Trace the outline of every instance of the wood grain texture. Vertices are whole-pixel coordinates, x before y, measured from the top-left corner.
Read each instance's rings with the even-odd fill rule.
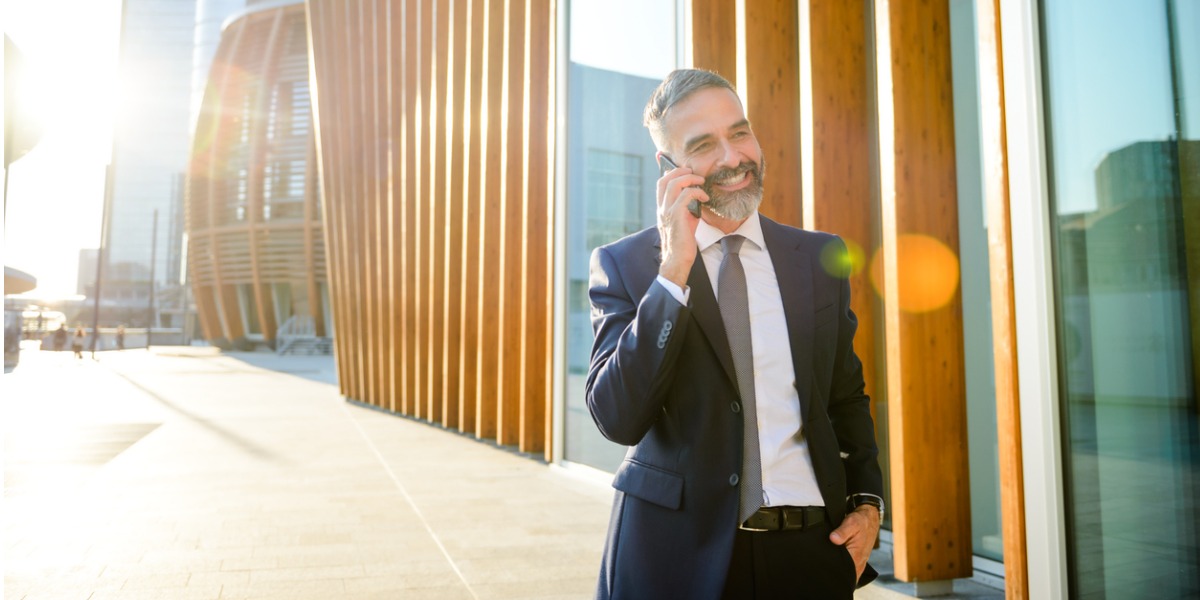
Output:
[[[943,248],[952,256],[957,256],[958,232],[948,9],[947,2],[881,2],[876,5],[877,50],[882,216],[890,445],[893,501],[894,565],[896,577],[904,581],[947,580],[972,574],[972,563],[961,296],[957,286],[946,300],[930,307],[917,300],[926,288],[917,283],[926,275],[957,280],[957,262],[940,266],[912,248]]]
[[[524,225],[523,219],[525,164],[525,118],[523,90],[525,83],[525,0],[506,0],[504,76],[505,84],[502,114],[502,134],[505,162],[502,175],[503,203],[500,213],[499,242],[501,250],[500,279],[504,288],[498,295],[499,308],[502,318],[499,332],[500,348],[497,367],[501,375],[497,398],[497,442],[506,445],[515,445],[519,443],[520,405],[522,401],[523,355],[525,340],[522,329],[522,294],[525,286],[523,249]]]
[[[312,80],[325,92],[316,110],[325,118],[317,139],[324,171],[321,183],[331,235],[326,251],[338,274],[332,283],[341,390],[350,398],[534,452],[545,452],[550,431],[552,232],[553,27],[557,2],[550,0],[362,0],[351,3],[317,0],[309,4],[313,44]]]
[[[479,314],[480,334],[476,435],[481,438],[494,438],[497,434],[497,396],[501,388],[502,374],[499,369],[500,341],[503,314],[500,310],[502,245],[500,231],[504,189],[502,175],[506,160],[502,135],[502,102],[505,90],[504,69],[505,47],[504,42],[505,0],[485,0],[485,9],[488,13],[485,31],[484,77],[485,105],[481,112],[486,116],[483,144],[484,152],[481,217],[482,223],[479,251],[481,256]]]
[[[694,67],[714,71],[733,83],[737,81],[737,34],[736,3],[728,0],[691,0],[692,28],[692,51]]]
[[[746,3],[745,16],[746,89],[741,91],[746,99],[746,114],[762,147],[765,164],[764,196],[760,211],[779,222],[801,227],[801,180],[799,112],[800,97],[797,5],[795,0],[759,0]]]
[[[554,158],[553,132],[554,94],[556,8],[554,0],[531,0],[526,14],[527,30],[525,109],[527,115],[526,144],[527,157],[523,193],[525,199],[522,217],[528,233],[522,237],[527,274],[521,304],[524,312],[523,383],[520,394],[521,402],[519,450],[529,453],[541,453],[548,461],[551,435],[552,378],[551,371],[553,295],[551,285],[553,278],[552,246],[553,242],[553,178],[550,171]]]
[[[447,128],[447,87],[450,70],[447,62],[449,33],[449,2],[433,2],[432,7],[432,54],[427,62],[431,75],[431,100],[429,106],[429,123],[431,138],[428,178],[431,183],[427,204],[431,207],[428,242],[430,281],[427,289],[430,327],[427,353],[429,384],[427,419],[434,422],[444,423],[443,410],[445,402],[445,380],[447,376],[445,354],[446,290],[447,268],[445,253],[447,239],[448,205],[446,201],[448,183],[445,173],[447,158],[446,152]]]
[[[403,205],[405,216],[404,223],[405,251],[403,264],[405,280],[405,301],[402,310],[404,317],[404,377],[405,381],[402,413],[408,415],[415,415],[419,390],[418,382],[418,308],[417,299],[419,294],[418,281],[419,260],[417,250],[420,227],[417,221],[419,201],[417,182],[419,178],[418,169],[418,112],[419,26],[417,6],[421,0],[405,0],[402,16],[404,32],[405,83],[401,89],[405,98],[405,138],[403,142],[405,153],[405,164],[402,176],[404,187]]]
[[[997,418],[1003,548],[1005,568],[1005,593],[1008,600],[1029,599],[1028,562],[1025,524],[1021,414],[1017,352],[1012,247],[1005,110],[1003,57],[999,0],[977,0],[976,5],[978,46],[981,134],[985,204],[987,216],[995,387]]]
[[[482,392],[480,385],[480,345],[482,341],[482,327],[479,303],[483,255],[480,237],[482,232],[483,178],[486,167],[484,124],[481,118],[486,96],[483,84],[486,48],[484,43],[487,21],[486,0],[467,0],[470,11],[469,62],[465,84],[468,90],[467,104],[462,116],[467,125],[467,159],[464,203],[464,221],[462,285],[464,290],[464,300],[461,313],[463,346],[460,359],[460,378],[463,390],[460,406],[461,420],[459,430],[465,432],[476,432],[479,399]]]
[[[462,332],[463,284],[462,274],[465,258],[463,248],[467,226],[464,176],[466,169],[464,118],[467,88],[466,73],[469,45],[469,0],[450,0],[451,38],[448,42],[449,52],[448,108],[450,112],[448,140],[446,178],[448,183],[445,201],[449,212],[445,234],[444,262],[447,268],[445,284],[445,297],[446,307],[444,333],[445,389],[443,400],[443,422],[448,428],[461,429],[462,389]]]
[[[877,247],[878,210],[875,205],[872,184],[876,162],[871,149],[872,116],[869,103],[866,16],[863,4],[838,0],[801,0],[799,21],[801,46],[801,147],[804,224],[806,228],[833,233],[842,237],[848,247],[862,249],[852,253],[851,278],[852,309],[859,319],[854,348],[863,365],[867,394],[877,400],[876,314],[879,299],[871,284],[865,259],[873,255]]]

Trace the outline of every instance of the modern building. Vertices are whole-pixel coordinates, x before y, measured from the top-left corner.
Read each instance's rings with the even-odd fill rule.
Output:
[[[118,72],[122,93],[122,110],[116,117],[105,234],[105,262],[101,290],[104,304],[116,307],[147,307],[151,296],[151,273],[156,287],[178,282],[182,248],[177,206],[182,204],[184,175],[188,153],[188,100],[190,96],[193,37],[196,8],[195,1],[147,0],[125,0],[123,7]]]
[[[101,287],[103,302],[102,320],[143,324],[153,318],[156,326],[182,327],[191,316],[182,287],[185,277],[183,198],[191,135],[223,20],[246,6],[248,0],[124,0],[119,66],[123,110],[116,117],[105,240],[105,256]]]
[[[856,347],[869,381],[889,492],[884,542],[892,548],[894,575],[924,595],[946,592],[955,578],[973,577],[1003,587],[1008,598],[1198,597],[1200,585],[1200,151],[1200,8],[1195,2],[1012,0],[727,2],[723,0],[338,1],[308,0],[313,102],[340,386],[346,398],[475,435],[579,471],[612,472],[624,451],[599,437],[582,403],[582,371],[590,344],[584,268],[591,247],[653,223],[653,148],[638,124],[650,88],[674,67],[713,68],[736,83],[768,162],[763,213],[785,223],[837,233],[852,247]]]
[[[211,67],[209,82],[197,122],[188,177],[187,210],[188,261],[193,293],[204,337],[217,345],[248,347],[257,344],[276,346],[277,337],[329,338],[328,293],[319,188],[316,184],[315,146],[309,90],[307,28],[303,2],[251,5],[228,20]]]
[[[247,4],[246,0],[197,0],[195,10],[191,79],[191,91],[190,110],[188,124],[194,129],[209,79],[211,63],[221,39],[222,26],[229,17],[241,11]]]

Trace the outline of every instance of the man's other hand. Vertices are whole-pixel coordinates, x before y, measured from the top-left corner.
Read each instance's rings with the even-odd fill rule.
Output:
[[[856,569],[856,580],[862,576],[880,528],[880,513],[876,507],[868,505],[861,505],[847,515],[839,527],[830,534],[830,540],[835,544],[845,546],[854,561]]]

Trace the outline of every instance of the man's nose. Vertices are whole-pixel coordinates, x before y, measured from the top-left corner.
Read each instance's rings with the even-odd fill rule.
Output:
[[[742,160],[741,152],[732,144],[727,141],[721,141],[720,153],[717,165],[720,168],[736,168],[741,164]]]

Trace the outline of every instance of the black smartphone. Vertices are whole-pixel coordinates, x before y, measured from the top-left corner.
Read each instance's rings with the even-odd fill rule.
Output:
[[[664,175],[667,171],[678,167],[669,156],[661,152],[656,155],[660,169],[660,175]],[[701,214],[700,209],[700,202],[696,199],[692,199],[687,206],[689,211],[695,218],[700,218]]]

